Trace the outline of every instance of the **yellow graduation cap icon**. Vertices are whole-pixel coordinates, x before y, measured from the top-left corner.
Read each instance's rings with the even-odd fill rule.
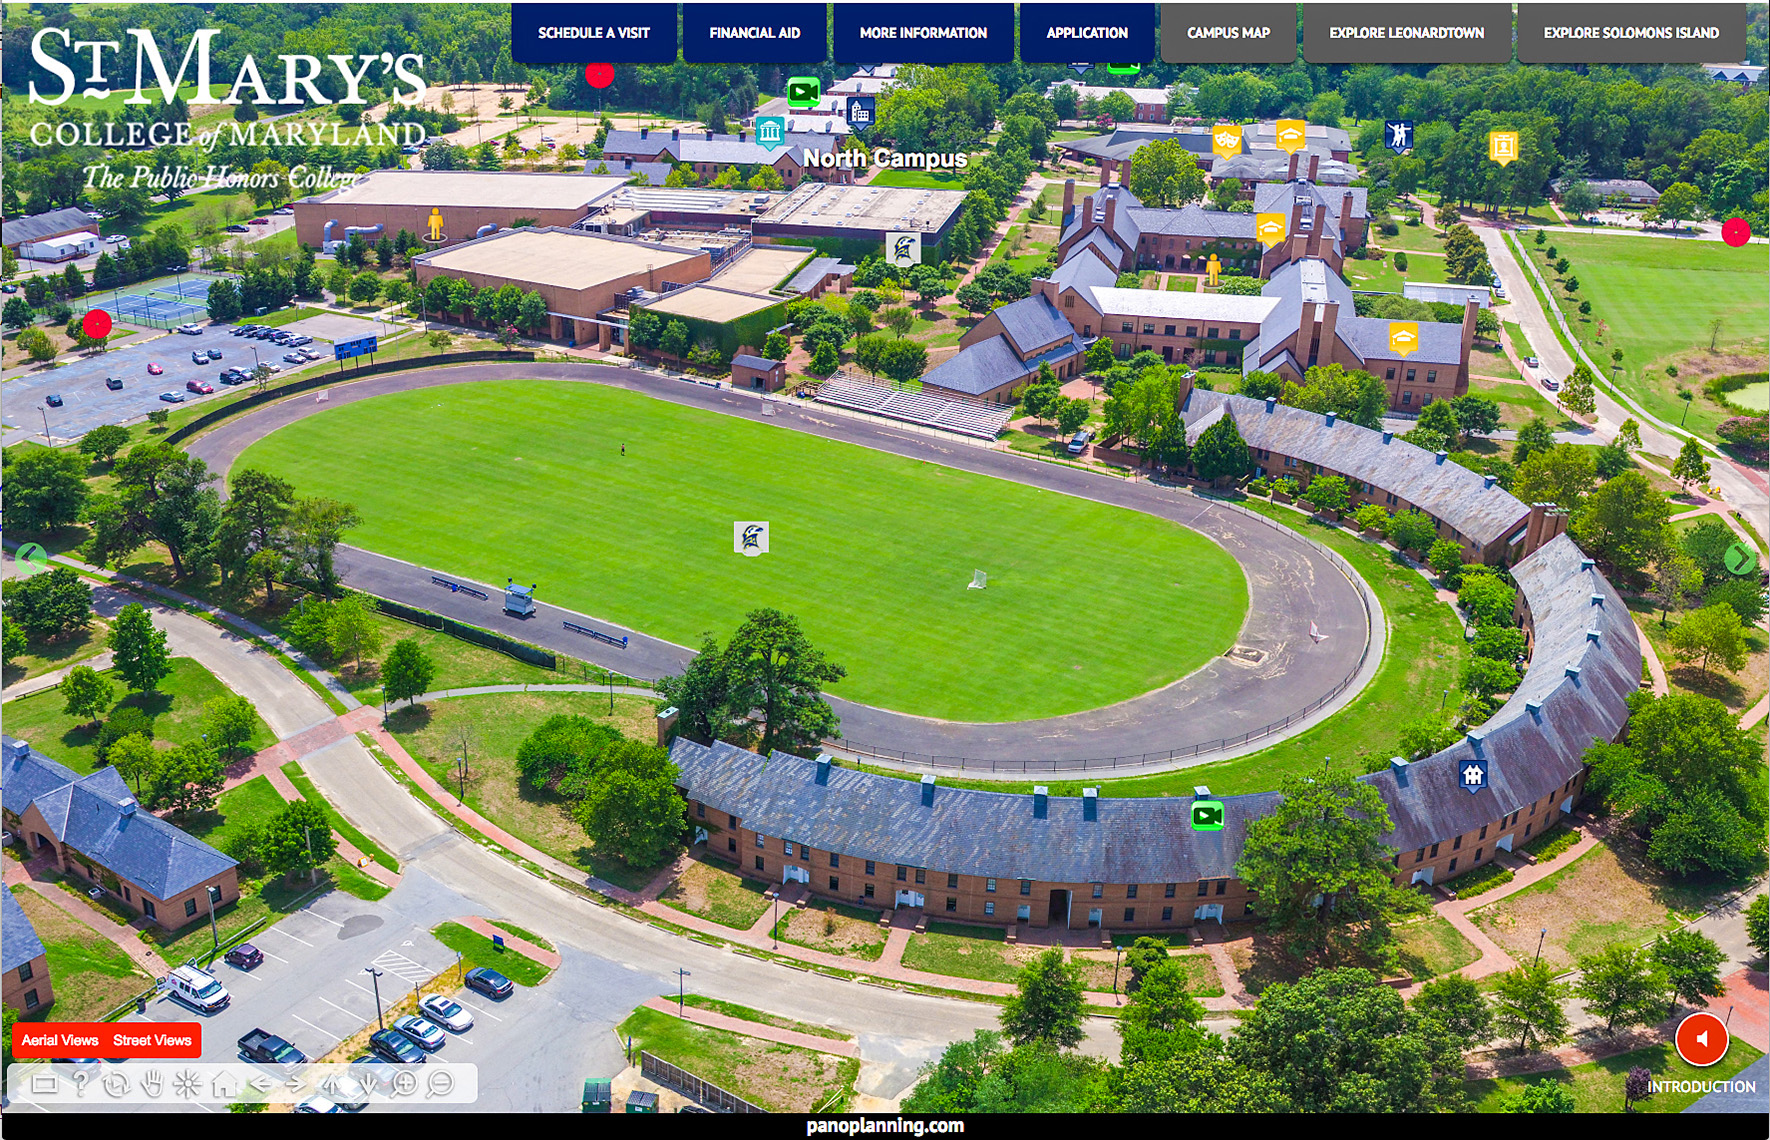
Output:
[[[1418,324],[1414,322],[1389,322],[1389,348],[1404,357],[1419,348]]]
[[[1493,131],[1488,134],[1489,156],[1492,161],[1504,166],[1520,158],[1520,134],[1515,131]]]
[[[1256,238],[1269,248],[1271,248],[1286,241],[1288,216],[1282,212],[1256,214]]]
[[[1278,119],[1276,123],[1276,145],[1279,150],[1289,153],[1294,153],[1303,148],[1306,142],[1306,121],[1299,119]]]
[[[1218,123],[1212,130],[1213,153],[1216,157],[1225,159],[1233,157],[1241,152],[1242,140],[1241,128],[1235,124]]]

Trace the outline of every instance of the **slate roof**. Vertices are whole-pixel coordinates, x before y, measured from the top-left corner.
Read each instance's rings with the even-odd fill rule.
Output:
[[[1286,345],[1305,322],[1305,306],[1324,303],[1339,305],[1335,336],[1362,360],[1402,361],[1389,347],[1389,320],[1356,316],[1351,288],[1320,259],[1307,258],[1277,267],[1261,294],[1279,301],[1244,359],[1244,370],[1271,369],[1280,346]],[[1406,362],[1458,366],[1462,361],[1461,323],[1418,322],[1419,347],[1405,358]]]
[[[1657,202],[1661,194],[1647,182],[1636,179],[1587,179],[1586,183],[1601,200],[1613,194],[1622,193],[1632,200]],[[1557,191],[1564,191],[1570,179],[1559,179],[1553,184]]]
[[[630,177],[635,174],[644,175],[651,186],[662,186],[675,166],[670,162],[642,162],[627,160],[613,160],[602,158],[588,159],[585,164],[586,173],[592,172],[599,166],[606,166],[610,175]]]
[[[1066,256],[1066,263],[1076,258],[1080,251],[1089,246],[1093,247],[1103,254],[1109,264],[1116,267],[1125,264],[1127,252],[1102,229],[1096,229],[1091,231],[1071,248]]]
[[[1097,190],[1076,204],[1076,215],[1062,233],[1060,244],[1081,230],[1089,219],[1083,217],[1083,211],[1092,203],[1092,221],[1101,223],[1100,229],[1105,230],[1105,203],[1110,196],[1116,203],[1113,226],[1109,236],[1124,250],[1134,250],[1142,233],[1132,213],[1141,210],[1143,204],[1126,188],[1119,186]]]
[[[98,225],[98,220],[82,210],[70,207],[6,220],[0,224],[0,244],[10,247],[79,229],[87,229]]]
[[[1206,239],[1251,240],[1255,237],[1255,214],[1210,210],[1195,203],[1177,209],[1136,207],[1128,211],[1142,233],[1179,234],[1199,236]]]
[[[1075,329],[1041,291],[1027,297],[996,308],[993,313],[1001,322],[1003,329],[1019,355],[1024,356],[1055,341],[1073,336]]]
[[[733,365],[739,365],[765,371],[772,370],[784,362],[748,354],[735,354],[732,359]]]
[[[1061,290],[1066,288],[1085,289],[1095,286],[1110,287],[1116,283],[1118,273],[1114,265],[1110,265],[1100,257],[1090,254],[1084,257],[1079,254],[1093,243],[1085,241],[1074,246],[1065,261],[1046,278]],[[1101,241],[1111,245],[1103,236]]]
[[[1287,152],[1261,148],[1246,151],[1230,158],[1216,161],[1211,170],[1213,182],[1235,177],[1244,183],[1283,183],[1289,176],[1290,156]],[[1332,158],[1327,150],[1307,146],[1299,154],[1300,172],[1305,173],[1311,154],[1320,154],[1316,181],[1343,187],[1356,177],[1356,172],[1349,163]]]
[[[1085,351],[1079,338],[1072,333],[1068,339],[1048,350],[1023,360],[1006,336],[998,335],[976,343],[926,372],[921,382],[965,394],[980,396],[1002,385],[1033,374],[1041,362],[1059,363]]]
[[[935,786],[931,804],[924,804],[919,782],[832,767],[820,785],[817,762],[777,752],[766,758],[720,742],[706,747],[679,737],[670,748],[686,795],[738,815],[744,828],[857,858],[963,874],[1064,883],[1186,882],[1233,876],[1248,822],[1272,811],[1281,797],[1275,792],[1223,797],[1227,826],[1220,832],[1195,832],[1189,828],[1191,797],[1101,798],[1094,819],[1085,819],[1082,798],[1050,797],[1041,818],[1031,796]],[[1517,692],[1474,737],[1407,767],[1404,786],[1390,770],[1361,778],[1382,794],[1395,827],[1386,841],[1404,851],[1477,829],[1559,790],[1580,770],[1582,754],[1594,738],[1615,739],[1627,717],[1624,697],[1638,685],[1640,654],[1632,622],[1617,594],[1564,534],[1518,564],[1513,571],[1531,610],[1535,633],[1531,665]],[[1478,755],[1489,762],[1489,788],[1471,795],[1460,784],[1460,762]]]
[[[1310,124],[1305,128],[1305,146],[1323,146],[1331,150],[1350,150],[1350,133],[1344,128]],[[1244,148],[1276,149],[1277,120],[1266,120],[1244,125],[1242,130]]]
[[[45,948],[26,914],[10,889],[0,888],[0,972],[10,973],[19,967],[45,954]]]
[[[1207,159],[1213,154],[1212,137],[1208,127],[1168,128],[1151,124],[1126,124],[1105,135],[1052,143],[1057,148],[1087,157],[1123,160],[1131,157],[1142,147],[1156,141],[1175,139],[1190,153]]]
[[[0,796],[7,811],[18,814],[35,803],[56,840],[88,856],[157,899],[168,899],[237,865],[237,861],[135,805],[133,794],[113,769],[107,767],[84,777],[8,736],[0,753]]]
[[[715,134],[709,139],[704,131],[683,131],[678,138],[671,138],[669,132],[653,129],[643,137],[637,130],[611,130],[605,140],[603,148],[605,154],[625,155],[630,154],[654,155],[666,151],[678,162],[741,165],[772,165],[790,153],[796,157],[803,147],[822,152],[832,151],[839,139],[827,133],[788,132],[786,146],[768,150],[755,141],[753,134],[741,141],[736,134]]]
[[[1290,215],[1296,197],[1306,197],[1313,200],[1308,210],[1312,214],[1316,204],[1326,207],[1326,219],[1330,229],[1336,228],[1344,194],[1350,193],[1353,197],[1352,218],[1364,218],[1368,216],[1368,189],[1364,187],[1338,186],[1325,187],[1303,178],[1291,182],[1263,183],[1256,188],[1254,201],[1257,212],[1282,212]]]
[[[1382,433],[1340,420],[1330,425],[1323,414],[1277,404],[1269,410],[1266,401],[1195,388],[1182,409],[1188,423],[1221,405],[1226,408],[1249,446],[1291,456],[1372,485],[1396,491],[1408,501],[1483,545],[1507,536],[1529,515],[1526,505],[1498,485],[1488,486],[1483,475],[1394,437],[1385,444]]]

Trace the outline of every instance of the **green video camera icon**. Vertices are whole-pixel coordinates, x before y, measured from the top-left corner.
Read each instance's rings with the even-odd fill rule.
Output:
[[[1191,807],[1191,828],[1196,831],[1219,831],[1225,828],[1225,809],[1222,801],[1208,800],[1195,800]]]
[[[787,82],[787,99],[789,107],[795,109],[808,109],[817,107],[821,99],[821,83],[818,77],[797,76],[789,78]]]

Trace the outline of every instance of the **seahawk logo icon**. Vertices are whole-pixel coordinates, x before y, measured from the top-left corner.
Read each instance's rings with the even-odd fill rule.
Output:
[[[893,249],[893,260],[912,257],[913,240],[906,236],[901,236],[896,239]]]
[[[752,521],[739,521],[734,523],[734,539],[733,550],[750,558],[769,552],[769,526],[768,522]]]
[[[760,544],[765,529],[759,524],[750,524],[744,528],[742,535],[742,545],[745,552],[753,550],[760,552]]]

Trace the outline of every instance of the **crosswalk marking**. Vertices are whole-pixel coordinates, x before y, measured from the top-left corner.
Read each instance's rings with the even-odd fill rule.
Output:
[[[419,962],[395,951],[387,951],[372,961],[374,966],[401,979],[408,984],[415,985],[427,981],[434,976],[435,971]]]

